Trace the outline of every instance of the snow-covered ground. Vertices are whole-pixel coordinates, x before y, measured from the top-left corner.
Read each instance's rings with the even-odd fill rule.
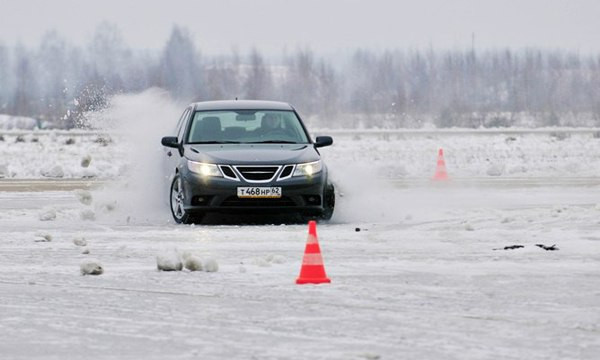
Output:
[[[331,222],[319,224],[318,232],[330,284],[296,286],[307,234],[306,224],[278,222],[290,219],[210,217],[200,226],[175,226],[163,201],[167,191],[162,183],[160,137],[166,134],[182,108],[154,93],[115,98],[112,109],[96,120],[105,125],[103,135],[81,132],[5,132],[0,139],[0,255],[0,359],[90,358],[95,359],[483,359],[596,359],[600,351],[600,139],[592,132],[566,133],[356,133],[335,135],[335,145],[321,150],[337,186],[336,212]],[[432,182],[439,148],[444,148],[450,182]],[[178,268],[180,259],[209,271],[158,271],[156,266]],[[549,252],[535,244],[559,248]]]
[[[394,130],[387,133],[381,131],[361,130],[334,131],[334,145],[321,150],[324,158],[335,173],[342,174],[347,171],[366,172],[379,178],[394,179],[428,179],[433,175],[439,148],[444,148],[449,175],[455,178],[490,177],[516,178],[563,177],[597,177],[600,173],[600,135],[597,129],[557,128],[555,132],[550,129],[499,129],[461,130],[453,129],[441,131],[429,130]],[[110,108],[101,112],[88,114],[88,123],[99,131],[0,131],[0,178],[34,179],[39,178],[79,178],[106,179],[157,176],[164,155],[161,150],[160,139],[171,134],[184,106],[173,102],[160,91],[150,90],[139,94],[118,96],[112,99]],[[313,129],[313,136],[329,134],[326,130]]]
[[[45,131],[41,132],[32,131],[28,133],[19,132],[19,134],[5,133],[0,139],[0,178],[19,178],[24,179],[47,178],[113,178],[119,176],[124,171],[124,167],[128,160],[123,155],[123,147],[112,143],[112,137],[100,135],[91,132],[87,133],[78,132],[73,134],[62,132]],[[85,156],[89,156],[91,160],[87,167],[81,166]]]
[[[297,285],[293,282],[298,275],[307,233],[306,225],[218,225],[222,218],[201,226],[177,226],[165,221],[127,221],[117,208],[105,208],[93,194],[90,205],[82,192],[0,192],[0,353],[6,359],[84,358],[274,359],[299,358],[336,359],[526,359],[595,359],[600,351],[600,220],[600,187],[583,185],[553,187],[516,184],[510,187],[474,187],[427,185],[389,186],[367,198],[349,194],[339,201],[340,211],[331,223],[319,224],[318,233],[331,285]],[[218,261],[219,272],[158,272],[155,256],[176,251]],[[98,276],[81,276],[80,265],[85,259],[98,259],[105,272]],[[557,245],[558,251],[545,251],[534,244]],[[94,212],[94,221],[81,215],[86,210]],[[510,245],[525,245],[516,250],[498,250]],[[53,220],[40,220],[53,210]]]
[[[13,129],[26,129],[31,130],[37,127],[41,124],[35,119],[27,117],[16,116],[12,116],[4,114],[0,114],[0,129],[10,130]]]
[[[438,149],[443,148],[449,173],[456,177],[487,177],[491,176],[510,177],[553,177],[576,176],[598,176],[600,172],[600,138],[595,138],[593,133],[571,134],[528,133],[514,134],[492,133],[480,134],[475,131],[471,133],[455,134],[416,133],[383,135],[356,134],[352,135],[339,135],[335,137],[335,148],[331,151],[324,151],[327,160],[339,162],[363,164],[369,163],[376,167],[379,175],[388,178],[426,178],[433,175]]]
[[[333,147],[322,149],[325,158],[333,167],[346,168],[348,164],[369,164],[380,178],[430,178],[434,172],[438,148],[443,148],[449,173],[455,177],[549,177],[598,176],[600,172],[600,137],[594,137],[594,133],[525,133],[515,134],[493,133],[480,134],[476,132],[456,135],[444,133],[415,133],[382,135],[357,132],[353,134],[336,134]],[[11,178],[112,178],[121,176],[131,168],[131,163],[137,161],[136,157],[144,157],[143,152],[139,151],[140,142],[121,135],[108,136],[82,132],[34,132],[18,135],[9,133],[0,138],[0,177]],[[160,150],[160,136],[155,142],[144,144],[144,150]],[[85,157],[89,157],[89,167],[83,167],[82,163]],[[154,152],[146,156],[154,158]]]

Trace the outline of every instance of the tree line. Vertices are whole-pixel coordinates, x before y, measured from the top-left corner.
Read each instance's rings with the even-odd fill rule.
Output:
[[[573,51],[529,49],[516,50],[500,49],[481,51],[473,49],[440,51],[429,49],[374,51],[357,49],[340,60],[319,56],[309,49],[298,49],[276,60],[264,56],[257,48],[244,55],[236,51],[218,56],[203,55],[187,29],[175,26],[163,48],[155,51],[133,49],[124,42],[118,28],[108,23],[99,24],[88,45],[73,46],[55,31],[46,32],[37,48],[0,45],[0,113],[32,117],[64,127],[77,127],[87,113],[105,108],[114,94],[136,92],[152,87],[164,88],[176,99],[184,101],[231,99],[266,99],[290,102],[303,114],[318,118],[322,126],[356,126],[360,121],[364,126],[419,127],[428,122],[440,127],[461,126],[469,127],[518,125],[543,126],[565,125],[586,126],[600,126],[600,54],[580,54]]]

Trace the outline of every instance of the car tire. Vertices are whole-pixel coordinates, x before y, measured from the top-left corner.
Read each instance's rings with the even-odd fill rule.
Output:
[[[328,184],[325,191],[323,199],[324,203],[324,208],[323,212],[320,217],[320,219],[325,220],[330,220],[333,216],[335,205],[335,188],[333,184]]]
[[[200,214],[194,214],[187,212],[184,208],[184,194],[182,184],[181,176],[178,174],[176,174],[171,183],[170,190],[169,203],[172,215],[175,222],[179,224],[190,224],[199,223],[202,219],[203,216]]]

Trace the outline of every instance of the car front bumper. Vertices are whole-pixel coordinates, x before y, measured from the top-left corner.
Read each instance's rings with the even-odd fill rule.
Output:
[[[311,177],[300,176],[278,181],[274,181],[267,183],[254,183],[218,177],[205,177],[189,171],[182,172],[182,184],[184,192],[184,208],[186,212],[193,213],[219,212],[224,213],[244,213],[249,214],[272,213],[300,213],[310,215],[320,215],[323,211],[323,197],[327,181],[327,173],[325,169]],[[237,198],[237,187],[282,187],[282,198]]]

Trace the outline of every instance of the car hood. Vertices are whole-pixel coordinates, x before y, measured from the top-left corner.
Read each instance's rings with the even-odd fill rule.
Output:
[[[290,164],[310,162],[318,160],[321,157],[312,144],[208,144],[204,145],[185,145],[185,157],[193,161],[221,164],[239,165],[254,164]]]

